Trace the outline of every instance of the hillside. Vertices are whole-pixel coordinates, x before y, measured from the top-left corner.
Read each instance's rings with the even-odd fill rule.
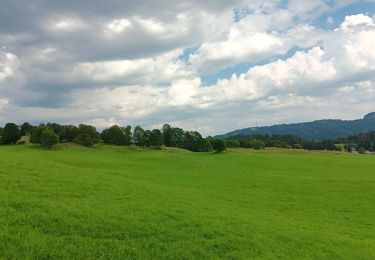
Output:
[[[352,135],[369,132],[375,130],[375,112],[367,115],[362,119],[353,120],[349,121],[345,120],[319,120],[310,122],[291,124],[286,124],[270,126],[247,128],[233,131],[227,134],[216,136],[220,138],[225,138],[235,136],[267,135],[265,134],[274,135],[294,135],[309,140],[313,140],[317,141],[331,139],[335,139]]]
[[[0,146],[0,259],[375,259],[375,240],[373,199],[375,195],[374,178],[375,157],[344,154],[310,153],[299,151],[262,151],[236,150],[221,154],[188,152],[167,150],[131,149],[102,145],[87,148],[71,144],[63,144],[51,150],[23,145]]]

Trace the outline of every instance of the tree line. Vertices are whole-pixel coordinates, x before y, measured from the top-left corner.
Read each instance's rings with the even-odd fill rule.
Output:
[[[163,125],[162,129],[145,130],[140,126],[136,126],[133,130],[130,125],[123,127],[115,125],[105,129],[99,133],[95,127],[90,125],[82,124],[78,126],[72,125],[62,125],[55,123],[42,124],[34,126],[26,122],[19,126],[13,123],[7,123],[4,128],[0,128],[0,143],[5,144],[13,144],[20,142],[21,136],[29,136],[31,143],[39,144],[42,146],[50,148],[58,143],[73,142],[86,146],[92,146],[100,142],[113,145],[124,146],[135,145],[141,147],[159,147],[163,145],[169,147],[173,147],[185,149],[195,152],[204,152],[213,151],[220,152],[225,149],[224,140],[212,138],[204,138],[198,131],[186,131],[177,127],[173,127],[168,124]]]
[[[278,148],[294,149],[317,150],[340,151],[354,152],[355,151],[362,153],[368,151],[375,152],[375,132],[371,132],[369,133],[359,134],[333,140],[312,141],[291,135],[263,135],[241,136],[230,137],[224,139],[225,145],[228,148],[244,148],[263,149],[267,147]]]
[[[0,144],[14,144],[18,142],[23,142],[21,136],[29,136],[31,143],[39,144],[42,146],[52,148],[56,143],[74,142],[86,146],[92,146],[100,142],[113,145],[124,146],[134,145],[141,147],[158,147],[163,146],[180,148],[189,150],[194,152],[223,151],[227,148],[243,148],[264,149],[268,147],[313,150],[346,151],[351,152],[356,151],[362,153],[368,151],[375,152],[375,132],[354,135],[334,140],[312,141],[291,135],[264,135],[238,136],[226,138],[216,138],[210,137],[204,138],[198,131],[186,131],[180,128],[171,126],[167,123],[160,129],[146,130],[137,125],[133,130],[130,125],[123,127],[115,125],[105,129],[99,133],[95,127],[90,125],[82,124],[78,126],[72,125],[62,125],[55,123],[40,124],[36,127],[26,122],[19,126],[13,123],[7,123],[2,129],[0,126]]]

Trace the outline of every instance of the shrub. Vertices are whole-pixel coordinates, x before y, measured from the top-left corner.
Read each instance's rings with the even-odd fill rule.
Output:
[[[361,147],[358,151],[359,154],[366,154],[367,153],[366,149],[362,148]]]

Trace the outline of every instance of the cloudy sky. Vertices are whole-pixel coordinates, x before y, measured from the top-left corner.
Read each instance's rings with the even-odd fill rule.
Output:
[[[216,0],[192,0],[188,1],[162,0],[64,0],[0,0],[0,126],[7,122],[30,122],[89,123],[101,128],[114,124],[139,124],[147,128],[159,127],[164,123],[201,131],[204,135],[217,134],[244,127],[327,118],[355,119],[375,110],[375,1],[335,0],[272,0],[268,1]]]

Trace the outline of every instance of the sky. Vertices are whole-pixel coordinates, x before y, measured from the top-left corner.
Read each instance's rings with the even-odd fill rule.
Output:
[[[375,1],[335,0],[275,0],[265,1],[219,0],[191,1],[159,0],[64,0],[0,0],[0,125],[10,122],[22,123],[26,121],[36,124],[43,122],[55,122],[63,124],[91,124],[101,129],[113,125],[140,125],[146,128],[157,128],[166,123],[186,129],[197,130],[206,135],[222,134],[239,128],[306,121],[329,118],[357,119],[375,110]]]

